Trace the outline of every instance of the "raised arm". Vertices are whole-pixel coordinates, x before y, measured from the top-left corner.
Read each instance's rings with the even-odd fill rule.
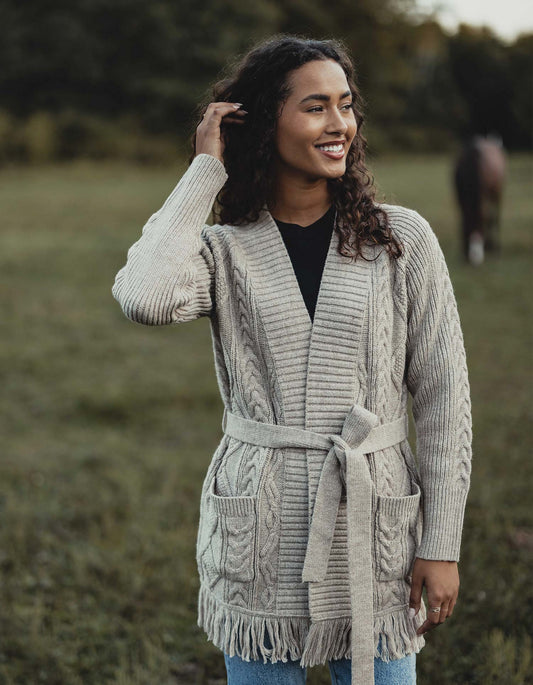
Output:
[[[202,238],[202,232],[217,194],[228,178],[222,161],[208,154],[198,154],[159,211],[152,215],[143,228],[141,238],[129,248],[125,266],[117,273],[112,290],[113,295],[120,304],[126,316],[133,321],[147,325],[161,325],[189,321],[210,313],[212,307],[214,268],[209,247]]]
[[[406,282],[408,301],[408,330],[406,372],[406,382],[413,399],[413,416],[416,428],[417,450],[423,493],[423,533],[417,556],[424,559],[459,561],[465,505],[470,485],[472,450],[472,424],[470,391],[463,336],[455,297],[447,266],[437,237],[426,220],[414,211],[413,218],[406,232],[407,245]]]

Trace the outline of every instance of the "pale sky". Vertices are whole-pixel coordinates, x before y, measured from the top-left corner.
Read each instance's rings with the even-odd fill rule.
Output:
[[[437,18],[440,24],[447,29],[454,30],[461,21],[475,26],[488,25],[497,35],[505,40],[512,41],[520,32],[533,32],[533,3],[529,0],[418,0],[417,5],[422,10],[437,9]]]

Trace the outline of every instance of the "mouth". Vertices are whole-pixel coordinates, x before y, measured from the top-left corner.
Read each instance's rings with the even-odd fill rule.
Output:
[[[345,154],[344,143],[341,142],[337,143],[333,143],[321,145],[316,145],[315,148],[321,152],[324,156],[330,159],[338,160],[343,158]]]

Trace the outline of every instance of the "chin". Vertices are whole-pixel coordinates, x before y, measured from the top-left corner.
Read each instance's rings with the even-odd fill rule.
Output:
[[[324,167],[318,168],[308,175],[315,180],[321,179],[333,179],[342,177],[346,171],[346,165],[342,164],[335,168],[328,169],[324,169]]]
[[[328,173],[327,171],[324,175],[325,178],[333,179],[342,177],[345,174],[346,170],[346,166],[344,165],[343,164],[342,168],[337,169],[333,169]]]

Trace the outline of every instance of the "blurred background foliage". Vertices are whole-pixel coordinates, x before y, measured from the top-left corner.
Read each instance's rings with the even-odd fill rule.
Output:
[[[509,45],[487,29],[462,25],[451,35],[435,21],[420,14],[413,0],[258,0],[250,4],[237,0],[113,0],[33,0],[29,3],[3,0],[0,7],[0,92],[0,162],[38,162],[79,157],[132,159],[144,162],[170,162],[195,128],[194,109],[218,77],[257,40],[279,32],[296,33],[317,38],[338,37],[344,40],[354,56],[361,88],[368,104],[370,151],[377,153],[394,150],[447,151],[460,139],[474,133],[497,133],[508,150],[530,150],[533,142],[532,112],[533,34],[523,34]]]

